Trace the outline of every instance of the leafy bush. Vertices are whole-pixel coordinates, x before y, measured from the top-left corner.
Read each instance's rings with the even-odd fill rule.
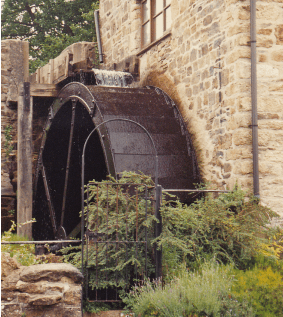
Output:
[[[164,195],[161,210],[163,228],[161,236],[155,239],[153,234],[156,221],[153,206],[148,202],[148,216],[145,220],[145,199],[141,198],[137,202],[136,189],[140,197],[144,187],[137,184],[146,184],[150,187],[154,187],[150,177],[145,175],[126,171],[118,182],[110,177],[99,186],[89,185],[89,220],[89,229],[97,235],[102,242],[108,237],[114,241],[118,240],[139,241],[145,239],[145,227],[148,232],[148,268],[149,274],[154,272],[154,255],[153,248],[155,243],[163,250],[163,276],[168,280],[172,279],[178,271],[180,264],[185,263],[189,268],[197,267],[204,259],[209,260],[215,258],[222,263],[234,263],[240,268],[246,268],[258,252],[263,249],[263,245],[269,243],[268,239],[274,235],[275,230],[268,226],[270,219],[277,215],[269,209],[258,204],[258,201],[251,197],[248,201],[245,201],[245,193],[238,188],[227,194],[222,194],[216,199],[208,195],[188,206],[183,204],[175,197],[169,195],[169,201]],[[136,269],[138,277],[143,275],[145,264],[144,250],[133,244],[127,246],[121,244],[118,249],[116,243],[93,243],[89,245],[89,259],[88,268],[92,269],[89,281],[92,288],[103,288],[111,286],[126,287],[125,270],[127,265],[132,266],[130,274]],[[63,252],[66,260],[81,269],[81,260],[80,247],[67,247]],[[108,283],[96,284],[96,269],[98,276],[107,276]],[[123,183],[134,184],[132,189],[123,187]],[[140,229],[136,232],[137,222]],[[108,215],[106,211],[108,207]]]
[[[96,314],[101,312],[102,311],[107,311],[111,310],[112,307],[109,305],[102,303],[97,303],[86,301],[84,301],[83,304],[83,312],[96,313]]]
[[[5,252],[9,253],[11,257],[15,257],[16,259],[21,265],[28,266],[39,263],[35,255],[35,246],[32,244],[2,244],[1,247],[1,252]],[[16,225],[14,221],[12,221],[12,225],[10,229],[8,231],[4,232],[1,238],[1,241],[29,241],[28,237],[23,237],[13,233],[16,227]],[[33,222],[35,221],[30,221]],[[29,223],[31,222],[26,222]],[[21,224],[24,225],[26,224]]]
[[[232,288],[232,294],[241,300],[244,298],[250,302],[256,311],[258,316],[267,317],[275,316],[278,317],[283,317],[283,266],[282,261],[278,263],[276,270],[274,262],[273,267],[269,266],[262,268],[256,266],[250,270],[244,271],[237,270],[234,272],[235,276],[235,281]]]
[[[134,287],[127,297],[123,300],[133,312],[140,316],[176,317],[185,316],[234,316],[241,317],[255,316],[251,307],[245,302],[239,302],[230,295],[230,291],[233,281],[231,273],[232,266],[226,266],[220,265],[215,261],[204,263],[199,271],[189,272],[183,269],[181,273],[170,282],[163,286],[160,280],[150,284],[148,280],[142,284]]]
[[[161,210],[163,227],[161,236],[158,239],[158,245],[163,248],[164,254],[164,265],[166,272],[170,272],[176,266],[176,262],[172,261],[172,253],[178,261],[186,259],[187,265],[191,266],[200,259],[207,259],[215,257],[220,261],[224,263],[234,262],[239,268],[244,268],[259,251],[264,243],[268,243],[268,238],[273,236],[276,230],[269,226],[269,222],[271,218],[278,215],[269,209],[258,204],[256,200],[252,198],[245,202],[244,197],[244,193],[241,189],[237,189],[227,194],[221,194],[217,199],[213,199],[211,196],[205,197],[188,206],[180,203],[178,200],[173,204],[168,203],[162,206]]]
[[[89,209],[88,216],[85,220],[89,223],[88,228],[92,233],[98,237],[99,243],[92,241],[88,244],[88,260],[87,267],[89,270],[89,284],[92,289],[96,288],[119,287],[129,287],[132,280],[143,276],[146,266],[145,247],[145,243],[135,243],[145,240],[145,229],[147,229],[148,242],[147,257],[147,271],[149,276],[154,272],[153,243],[153,234],[155,221],[153,204],[147,201],[144,196],[145,184],[149,187],[149,195],[154,186],[151,178],[142,174],[130,173],[124,173],[117,185],[117,180],[109,176],[107,180],[101,182],[99,186],[91,184],[89,186]],[[81,247],[65,247],[62,252],[65,260],[79,268],[81,268]],[[97,282],[96,276],[105,277]],[[128,243],[119,243],[124,241],[131,241]],[[85,207],[85,216],[87,213],[87,207]],[[147,214],[145,211],[147,203]],[[112,241],[108,244],[106,241]],[[131,185],[123,185],[126,183]]]

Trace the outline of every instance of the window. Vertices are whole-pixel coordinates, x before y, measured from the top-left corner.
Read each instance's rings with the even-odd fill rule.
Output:
[[[166,31],[171,28],[171,0],[143,0],[142,3],[142,47],[147,45],[154,41],[159,39],[164,33]]]

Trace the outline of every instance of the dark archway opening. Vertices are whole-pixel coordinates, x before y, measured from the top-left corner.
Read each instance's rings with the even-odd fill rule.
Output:
[[[94,124],[88,112],[82,103],[77,102],[73,110],[72,100],[68,100],[60,109],[52,121],[42,153],[42,166],[38,173],[38,181],[35,190],[36,194],[34,198],[33,217],[37,220],[33,227],[33,239],[40,240],[55,239],[60,225],[64,228],[67,236],[77,236],[80,231],[80,222],[81,196],[80,192],[81,188],[81,158],[83,146],[86,139],[89,134],[94,128]],[[98,133],[96,133],[91,136],[86,149],[85,160],[85,183],[94,179],[97,181],[105,180],[108,173],[106,165],[103,151]],[[49,195],[53,209],[54,220],[52,223],[52,212],[48,199]],[[44,173],[43,169],[45,170],[46,182],[44,178]],[[72,116],[73,118],[73,129],[71,128],[72,124]]]

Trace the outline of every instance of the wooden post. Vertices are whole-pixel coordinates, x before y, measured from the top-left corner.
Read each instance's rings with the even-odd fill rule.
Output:
[[[17,220],[18,224],[24,223],[32,219],[32,111],[32,104],[30,94],[30,82],[24,82],[21,86],[18,101],[18,133],[17,168],[18,173],[17,180]],[[17,226],[17,234],[21,236],[27,236],[31,241],[32,235],[32,224],[27,224],[22,226]]]

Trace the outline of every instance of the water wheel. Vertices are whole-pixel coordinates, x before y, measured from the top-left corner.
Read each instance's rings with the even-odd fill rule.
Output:
[[[80,216],[81,158],[83,145],[87,137],[94,127],[104,121],[115,118],[123,118],[132,120],[144,126],[151,135],[157,148],[159,163],[159,184],[166,188],[175,189],[194,188],[194,184],[199,182],[199,177],[195,155],[189,135],[178,110],[173,101],[160,89],[154,87],[132,88],[111,87],[94,85],[89,86],[76,82],[65,85],[50,108],[48,118],[44,130],[37,167],[34,189],[33,215],[37,221],[33,227],[33,236],[36,240],[75,237],[80,231]],[[141,128],[128,122],[117,122],[108,123],[100,127],[96,133],[91,136],[86,151],[85,162],[85,184],[90,180],[102,181],[109,173],[117,178],[124,171],[141,171],[146,174],[154,176],[154,159],[152,147],[147,136]]]

